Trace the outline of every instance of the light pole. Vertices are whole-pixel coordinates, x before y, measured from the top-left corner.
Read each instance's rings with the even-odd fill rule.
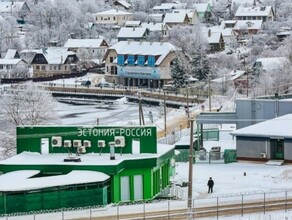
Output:
[[[164,90],[164,128],[165,138],[167,134],[166,116],[166,94]]]
[[[190,219],[192,219],[192,195],[193,189],[192,191],[193,175],[193,135],[194,131],[193,126],[194,120],[192,117],[190,120],[189,118],[190,128],[190,138],[189,155],[189,171],[188,188],[188,203],[187,205]]]
[[[210,72],[208,75],[208,90],[209,104],[209,110],[211,113],[211,94],[210,79]]]

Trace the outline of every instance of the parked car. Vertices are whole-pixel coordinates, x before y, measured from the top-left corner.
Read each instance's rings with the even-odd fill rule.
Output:
[[[96,84],[95,87],[106,88],[113,88],[114,87],[113,84],[106,82],[103,82]]]
[[[89,87],[91,85],[91,81],[87,80],[86,81],[82,81],[81,84],[83,86]]]

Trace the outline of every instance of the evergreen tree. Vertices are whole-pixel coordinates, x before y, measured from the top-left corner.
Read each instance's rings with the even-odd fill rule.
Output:
[[[186,83],[186,75],[184,70],[178,58],[176,58],[172,61],[173,65],[171,69],[171,74],[175,88],[181,88],[185,87]]]
[[[210,72],[210,68],[208,59],[206,51],[200,46],[199,45],[197,49],[191,56],[192,60],[191,60],[190,64],[192,71],[192,75],[200,81],[205,81],[208,79]]]

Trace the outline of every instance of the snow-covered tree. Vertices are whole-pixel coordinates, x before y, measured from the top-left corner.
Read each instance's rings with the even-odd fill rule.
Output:
[[[179,60],[179,59],[177,56],[172,62],[171,74],[175,88],[182,88],[186,86],[187,84],[187,80],[186,82],[187,76],[187,74],[186,74],[184,69],[181,64],[182,64]]]
[[[58,118],[54,110],[55,103],[53,98],[51,94],[44,89],[33,84],[27,84],[25,85],[18,86],[5,95],[1,96],[0,101],[0,106],[2,118],[0,118],[3,131],[1,136],[0,134],[0,146],[5,154],[5,156],[12,156],[7,154],[15,152],[15,134],[16,126],[23,125],[32,125],[49,124],[53,124],[57,122]]]

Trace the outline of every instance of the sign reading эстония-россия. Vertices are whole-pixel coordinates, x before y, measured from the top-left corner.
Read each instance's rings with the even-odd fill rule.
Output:
[[[153,135],[152,130],[152,128],[143,128],[145,127],[137,128],[129,128],[123,127],[125,128],[98,128],[94,127],[96,128],[78,128],[78,135],[76,136],[82,136],[86,137],[95,136],[93,137],[102,136],[125,136],[130,137],[128,136],[135,137],[149,137]]]

